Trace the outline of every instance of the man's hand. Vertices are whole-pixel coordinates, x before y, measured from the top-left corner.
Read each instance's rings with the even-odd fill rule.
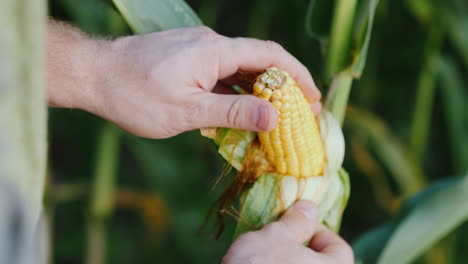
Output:
[[[303,89],[306,95],[313,104],[312,108],[317,114],[320,110],[320,94],[306,68],[279,45],[273,42],[242,38],[229,38],[219,35],[207,27],[183,28],[145,35],[126,37],[112,41],[91,39],[70,27],[50,22],[48,40],[48,79],[49,103],[54,106],[80,108],[93,113],[109,120],[131,133],[148,138],[166,138],[190,130],[207,127],[228,127],[256,131],[269,131],[277,125],[277,112],[271,104],[254,96],[233,94],[229,87],[233,83],[248,83],[253,81],[253,76],[271,66],[279,67],[289,72]]]
[[[239,237],[230,248],[223,260],[222,264],[243,264],[247,263],[278,264],[290,263],[299,264],[347,264],[354,263],[353,252],[347,243],[336,234],[322,226],[319,226],[318,219],[318,210],[312,203],[305,201],[299,201],[282,216],[280,220],[267,225],[262,230],[247,233]]]

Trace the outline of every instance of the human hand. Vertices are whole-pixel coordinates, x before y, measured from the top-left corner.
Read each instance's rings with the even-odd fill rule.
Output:
[[[348,244],[336,234],[319,224],[317,208],[310,202],[306,201],[299,201],[292,207],[276,222],[270,223],[260,230],[249,232],[239,237],[232,245],[223,259],[222,264],[243,264],[247,263],[254,264],[258,263],[267,264],[282,264],[286,263],[299,264],[330,264],[334,263],[345,264],[354,263],[354,259],[352,250]],[[308,244],[304,245],[309,240]]]
[[[277,125],[277,112],[270,103],[250,95],[231,94],[229,84],[239,82],[239,78],[253,82],[252,73],[259,73],[272,65],[287,70],[295,79],[313,104],[312,108],[317,114],[320,110],[320,94],[306,68],[279,45],[273,42],[242,38],[229,38],[219,35],[207,27],[196,27],[171,30],[145,35],[126,37],[101,45],[97,65],[99,79],[95,83],[92,104],[85,109],[109,120],[131,133],[148,138],[166,138],[190,130],[207,127],[227,127],[255,131],[269,131]],[[238,71],[251,73],[244,75]]]

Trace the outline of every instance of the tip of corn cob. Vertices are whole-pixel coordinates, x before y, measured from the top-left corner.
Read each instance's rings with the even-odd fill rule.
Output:
[[[278,126],[273,131],[267,132],[259,132],[259,137],[262,149],[266,152],[268,161],[275,167],[276,171],[282,174],[300,177],[321,176],[325,166],[325,153],[318,125],[307,100],[293,78],[285,71],[272,66],[266,70],[263,74],[259,76],[253,86],[253,94],[260,98],[271,102],[278,112],[279,116]]]

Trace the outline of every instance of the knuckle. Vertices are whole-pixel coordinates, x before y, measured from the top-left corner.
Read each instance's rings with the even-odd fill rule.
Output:
[[[204,111],[204,107],[203,104],[196,102],[188,102],[183,104],[182,111],[182,123],[185,128],[187,128],[192,129],[194,124],[193,123],[194,120],[199,120]]]
[[[197,26],[196,29],[197,29],[201,32],[214,33],[214,29],[213,31],[210,27],[203,25],[201,26]]]
[[[278,221],[269,224],[264,227],[264,231],[268,234],[271,235],[280,234],[284,233],[287,229],[288,228],[286,224],[282,222]]]
[[[265,41],[267,46],[269,50],[277,52],[278,51],[283,51],[284,49],[281,45],[276,42],[269,40],[267,40]]]
[[[227,120],[227,123],[231,126],[236,128],[240,127],[241,124],[243,120],[242,119],[241,113],[242,107],[242,102],[240,97],[237,97],[232,103],[229,108],[226,116]]]
[[[240,236],[237,240],[238,243],[241,244],[248,244],[253,243],[259,240],[260,240],[260,234],[259,236],[258,232],[250,231],[252,232],[248,232]]]
[[[209,27],[205,26],[199,26],[197,28],[199,32],[199,37],[202,39],[208,39],[212,40],[217,39],[220,35],[215,32],[214,30]]]

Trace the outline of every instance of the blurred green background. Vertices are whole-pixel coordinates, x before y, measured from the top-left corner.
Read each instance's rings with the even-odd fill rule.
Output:
[[[209,210],[224,188],[223,184],[211,190],[224,165],[213,142],[194,131],[164,140],[141,139],[119,130],[99,118],[78,110],[50,109],[49,127],[50,147],[49,180],[46,197],[46,203],[51,233],[51,263],[98,263],[102,254],[106,256],[106,263],[219,263],[230,244],[235,219],[228,217],[223,235],[216,240],[212,217],[207,226],[201,230]],[[376,10],[366,66],[361,78],[354,82],[344,126],[347,148],[344,166],[351,175],[352,192],[340,233],[350,244],[367,232],[405,213],[404,201],[434,182],[464,175],[468,167],[468,113],[466,109],[468,66],[468,2],[464,0],[381,0]],[[307,31],[311,18],[307,16],[310,0],[281,1],[277,0],[194,0],[187,2],[197,13],[203,22],[221,34],[231,37],[245,36],[273,40],[279,43],[309,68],[324,95],[331,82],[325,78],[323,51],[328,38],[313,38]],[[49,0],[49,13],[52,18],[68,22],[97,37],[111,38],[131,34],[131,30],[110,1],[92,0]],[[467,263],[468,259],[465,220],[465,214],[435,239],[427,253],[416,261],[422,263]],[[330,23],[330,15],[325,11],[316,18],[326,31]],[[451,212],[461,208],[451,207],[454,202],[447,198],[447,210]],[[351,46],[349,59],[356,55]],[[360,24],[358,11],[355,24]],[[359,27],[355,27],[353,34],[358,34]],[[116,144],[108,138],[117,137]],[[447,236],[452,229],[458,226],[456,231]],[[355,246],[360,259],[359,244]],[[358,1],[363,5],[371,1]],[[370,257],[365,263],[373,263]]]

